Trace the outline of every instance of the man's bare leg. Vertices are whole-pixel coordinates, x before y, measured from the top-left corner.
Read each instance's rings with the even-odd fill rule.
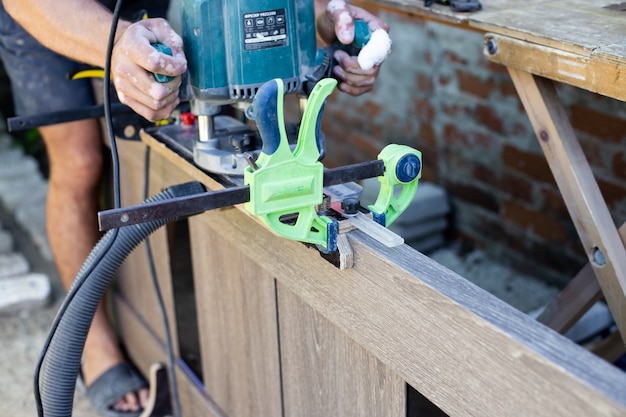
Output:
[[[103,163],[102,144],[97,120],[86,120],[44,127],[40,131],[47,148],[50,166],[46,216],[48,238],[62,283],[68,289],[80,268],[99,238],[97,223],[97,206],[99,185]],[[82,367],[84,381],[87,387],[102,374],[116,364],[122,363],[125,359],[120,350],[116,336],[106,316],[103,303],[99,304],[85,344]],[[139,391],[139,398],[133,393],[128,394],[116,404],[115,408],[122,411],[134,411],[147,403],[148,392],[146,388]]]

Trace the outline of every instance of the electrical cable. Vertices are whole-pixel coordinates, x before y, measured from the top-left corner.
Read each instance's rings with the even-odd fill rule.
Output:
[[[43,363],[53,338],[64,315],[75,296],[91,273],[100,263],[117,238],[119,230],[115,228],[106,248],[98,258],[91,264],[91,268],[77,281],[73,282],[53,322],[35,367],[33,382],[34,395],[37,412],[39,417],[45,417],[43,407],[39,383]],[[113,14],[111,27],[108,40],[106,58],[104,72],[104,101],[105,117],[107,129],[111,144],[111,153],[113,164],[114,204],[115,208],[120,208],[119,179],[119,161],[113,128],[111,113],[110,84],[110,71],[112,51],[115,38],[115,34],[123,0],[117,0]]]
[[[164,327],[168,365],[168,385],[169,385],[174,417],[182,417],[175,367],[175,360],[173,350],[173,345],[169,321],[166,313],[161,290],[158,282],[156,269],[149,239],[147,236],[145,242],[146,253],[152,282]],[[144,200],[148,198],[149,186],[150,147],[146,147],[144,163],[144,175],[143,198]]]

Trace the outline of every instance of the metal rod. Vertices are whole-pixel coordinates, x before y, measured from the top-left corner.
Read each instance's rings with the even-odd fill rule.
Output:
[[[80,109],[73,109],[40,114],[12,117],[7,119],[7,123],[9,132],[14,132],[44,126],[80,120],[104,117],[104,109],[103,105],[94,105]],[[113,103],[111,110],[113,115],[128,114],[135,112],[127,106],[120,103]]]
[[[102,231],[114,228],[132,225],[158,219],[176,219],[191,216],[209,210],[244,203],[250,201],[250,190],[248,186],[239,186],[182,197],[178,197],[163,201],[142,204],[129,207],[102,211],[98,213],[99,228]],[[330,186],[383,175],[385,169],[383,160],[376,160],[325,170],[324,174],[324,186]]]

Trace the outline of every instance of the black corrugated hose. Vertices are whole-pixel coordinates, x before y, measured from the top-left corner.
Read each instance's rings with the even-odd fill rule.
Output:
[[[72,413],[75,385],[80,368],[82,354],[86,337],[97,307],[114,275],[121,264],[134,248],[153,232],[173,219],[162,219],[112,230],[103,236],[87,258],[76,277],[73,286],[78,282],[82,282],[60,321],[48,348],[43,364],[40,385],[43,413],[44,417],[70,417]],[[198,181],[173,186],[146,200],[146,203],[166,200],[171,198],[204,192],[205,188]],[[117,230],[117,236],[111,246],[110,241]]]

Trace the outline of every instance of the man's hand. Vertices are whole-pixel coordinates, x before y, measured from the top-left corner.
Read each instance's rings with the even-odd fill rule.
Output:
[[[181,82],[181,75],[187,70],[187,62],[184,55],[182,39],[175,33],[166,20],[159,18],[143,20],[129,25],[122,33],[116,41],[113,50],[111,69],[112,78],[120,101],[148,120],[159,120],[169,117],[179,102],[178,93]],[[172,57],[157,51],[151,44],[160,43],[167,45],[172,51]],[[168,75],[176,78],[166,83],[158,83],[154,78],[153,73]]]
[[[319,36],[324,43],[330,44],[337,40],[341,43],[347,45],[352,43],[354,39],[354,19],[360,19],[366,22],[371,32],[380,29],[388,31],[388,25],[382,20],[361,8],[348,4],[343,0],[330,0],[324,12],[318,14],[316,26]],[[380,68],[378,64],[368,70],[363,70],[359,65],[355,56],[350,56],[344,51],[337,51],[334,56],[339,64],[332,69],[339,82],[339,89],[349,94],[356,96],[369,92],[373,87]]]

